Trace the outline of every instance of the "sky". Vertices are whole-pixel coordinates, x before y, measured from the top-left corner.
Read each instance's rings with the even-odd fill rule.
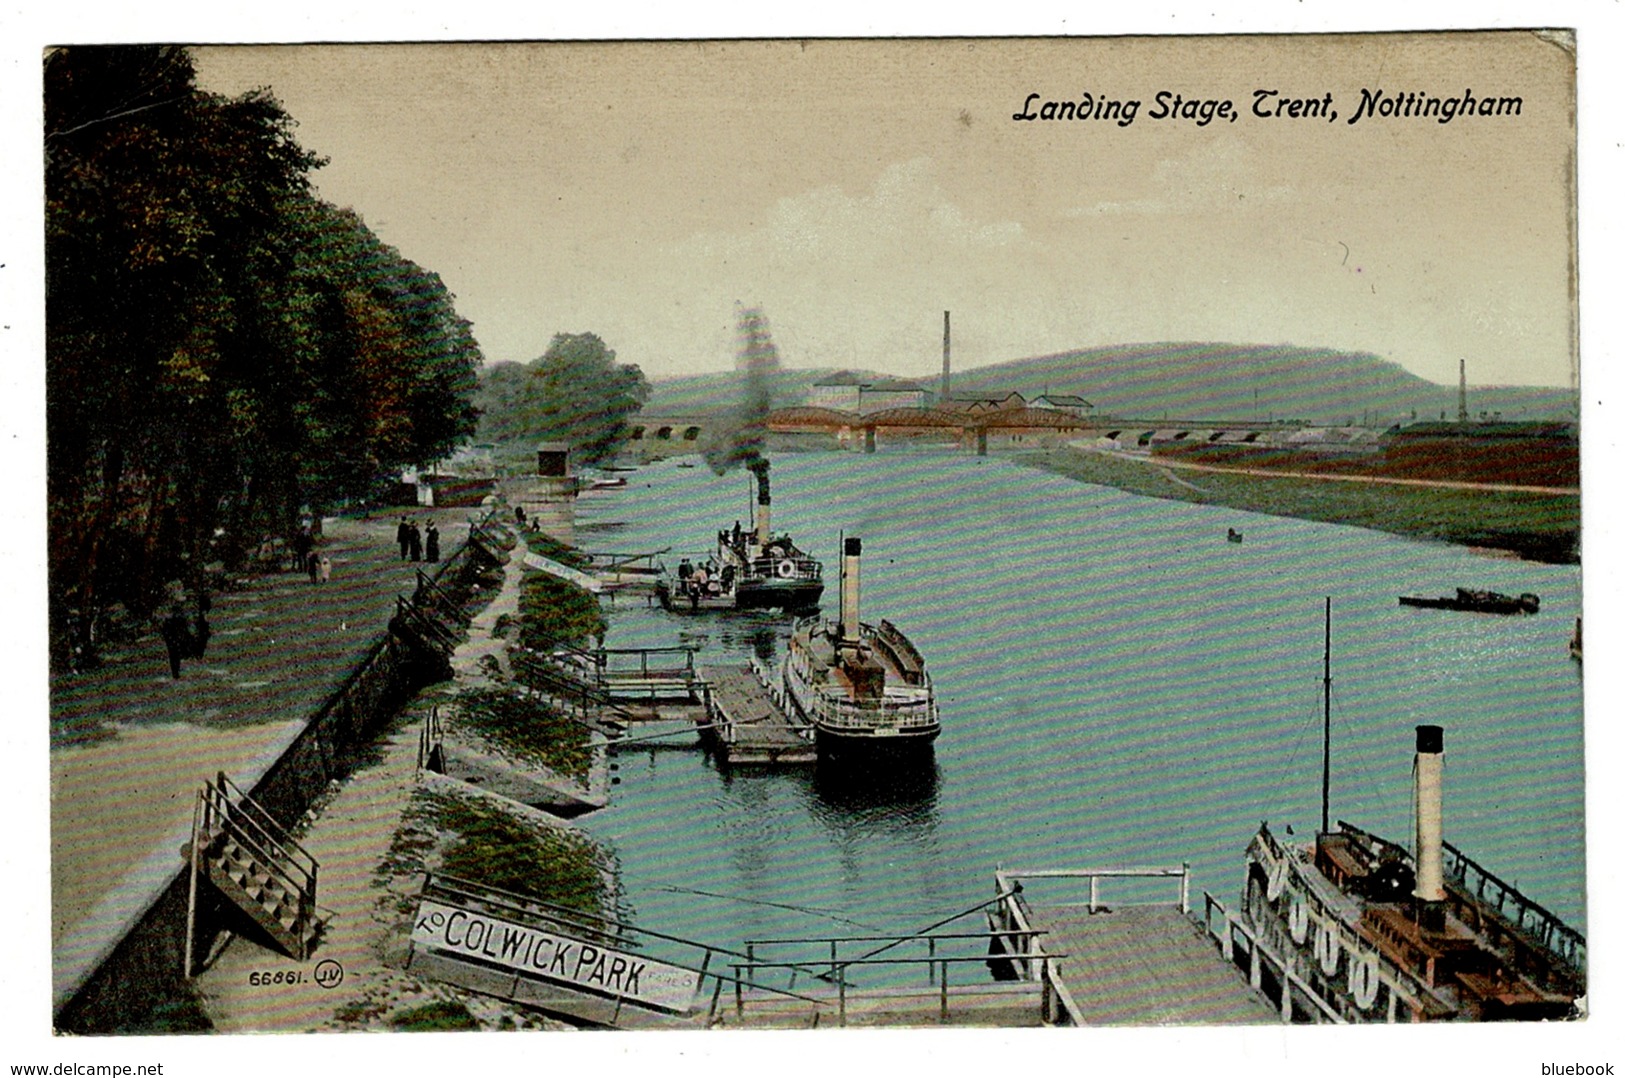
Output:
[[[1578,369],[1573,273],[1574,59],[1569,47],[1530,32],[1288,37],[734,41],[213,47],[196,51],[201,85],[226,95],[268,86],[296,121],[299,142],[330,160],[314,177],[320,196],[356,210],[383,239],[445,280],[490,362],[533,360],[557,332],[593,332],[654,379],[732,366],[735,304],[762,306],[787,364],[927,375],[940,366],[942,311],[952,310],[955,366],[965,367],[1104,344],[1173,340],[1284,343],[1373,352],[1435,382],[1453,384],[1463,358],[1472,384],[1574,385]],[[1520,98],[1519,116],[1356,119],[1363,93]],[[1134,120],[1014,120],[1052,100],[1085,100],[1139,101]],[[1232,103],[1235,120],[1156,116],[1159,94]],[[1258,117],[1256,92],[1332,104],[1311,117]]]

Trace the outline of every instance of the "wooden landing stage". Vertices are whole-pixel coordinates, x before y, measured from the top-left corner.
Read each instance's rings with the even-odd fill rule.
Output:
[[[991,917],[995,929],[1036,930],[1044,952],[1068,955],[1057,961],[1053,979],[1069,1020],[1076,1025],[1199,1025],[1279,1023],[1282,1015],[1233,964],[1225,960],[1202,927],[1190,917],[1188,867],[1173,868],[1126,868],[996,873],[1000,893],[1014,892]],[[1101,881],[1147,880],[1160,878],[1179,880],[1179,901],[1150,904],[1130,904],[1101,901]],[[1087,898],[1079,901],[1078,882],[1087,883]]]
[[[702,729],[707,736],[708,744],[729,765],[799,765],[816,763],[817,755],[808,727],[792,722],[787,712],[764,683],[765,671],[757,664],[704,668],[702,677],[709,687],[706,725]]]

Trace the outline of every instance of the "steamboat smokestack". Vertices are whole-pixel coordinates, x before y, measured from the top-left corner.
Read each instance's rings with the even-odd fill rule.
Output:
[[[945,406],[951,401],[950,392],[950,311],[944,311],[943,350],[942,371],[940,393],[940,405]]]
[[[757,507],[756,512],[757,542],[764,547],[769,543],[771,536],[770,526],[771,522],[771,497],[767,469],[763,467],[757,471]]]
[[[1443,878],[1442,813],[1443,730],[1439,725],[1416,726],[1416,751],[1414,773],[1416,835],[1415,841],[1416,881],[1413,895],[1416,901],[1418,919],[1424,928],[1443,929],[1445,893]]]
[[[855,645],[860,641],[859,616],[861,538],[849,537],[844,540],[841,580],[840,611],[842,643]]]

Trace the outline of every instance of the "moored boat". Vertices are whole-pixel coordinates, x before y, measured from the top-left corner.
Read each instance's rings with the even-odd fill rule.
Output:
[[[715,554],[705,559],[684,559],[673,574],[663,576],[656,586],[656,594],[665,608],[676,611],[768,609],[794,612],[815,609],[823,595],[822,564],[797,547],[789,535],[774,535],[771,530],[771,499],[765,470],[758,475],[754,525],[747,531],[736,521],[732,528],[719,531]]]
[[[1410,850],[1340,820],[1335,831],[1329,826],[1328,781],[1323,777],[1322,823],[1312,843],[1289,845],[1262,824],[1248,847],[1242,914],[1262,946],[1294,973],[1282,991],[1292,993],[1291,1011],[1321,1020],[1353,1022],[1543,1020],[1579,1017],[1586,990],[1585,937],[1443,839],[1443,728],[1419,724],[1413,766],[1414,840]],[[1326,686],[1329,702],[1329,606]],[[1329,733],[1322,763],[1329,770]]]
[[[1512,615],[1519,614],[1533,614],[1539,611],[1540,601],[1539,596],[1529,593],[1513,596],[1491,591],[1458,588],[1454,597],[1426,598],[1422,597],[1402,596],[1398,600],[1401,605],[1416,607]]]
[[[859,620],[861,539],[848,537],[844,542],[841,572],[840,615],[836,622],[812,617],[796,624],[782,669],[785,696],[796,715],[813,728],[821,756],[852,760],[927,750],[940,732],[940,721],[932,684],[921,655],[909,639],[887,620],[871,625]]]

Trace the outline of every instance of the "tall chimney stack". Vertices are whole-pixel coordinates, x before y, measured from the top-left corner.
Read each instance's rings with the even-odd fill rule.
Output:
[[[770,486],[766,474],[758,472],[756,521],[758,544],[764,547],[770,542],[771,536]]]
[[[939,405],[946,406],[950,401],[950,312],[945,310],[944,315],[943,346],[943,355],[940,398]]]
[[[1414,765],[1414,793],[1416,882],[1413,896],[1416,901],[1417,917],[1423,928],[1438,930],[1443,928],[1445,893],[1443,877],[1442,814],[1443,729],[1435,725],[1416,726],[1416,753]]]
[[[1458,403],[1458,422],[1465,424],[1468,420],[1466,377],[1465,372],[1465,359],[1461,358],[1460,365]]]
[[[841,571],[840,611],[842,644],[857,645],[860,640],[859,615],[861,538],[849,537],[844,540],[843,558]]]

